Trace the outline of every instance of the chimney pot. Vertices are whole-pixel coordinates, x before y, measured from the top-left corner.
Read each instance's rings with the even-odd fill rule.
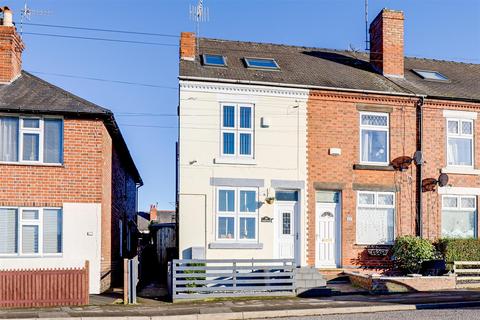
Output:
[[[6,6],[0,9],[3,13],[3,18],[2,25],[5,26],[9,26],[9,27],[13,26],[13,14],[11,10],[7,7]]]
[[[402,11],[398,11],[387,9],[383,9],[372,22],[369,29],[370,35],[370,62],[377,71],[386,76],[397,77],[404,78],[404,15]]]
[[[195,60],[196,52],[196,37],[195,33],[191,32],[183,32],[181,33],[180,44],[180,59],[185,60],[193,61]]]

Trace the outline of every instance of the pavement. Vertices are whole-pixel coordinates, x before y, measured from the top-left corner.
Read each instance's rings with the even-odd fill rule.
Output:
[[[219,319],[226,320],[289,317],[307,317],[323,315],[378,312],[405,311],[431,309],[480,307],[480,291],[468,290],[456,290],[452,291],[406,293],[402,294],[374,295],[356,293],[320,298],[269,298],[216,300],[196,302],[182,302],[172,303],[147,299],[139,299],[139,304],[126,306],[113,304],[104,304],[115,300],[114,296],[103,299],[92,299],[93,304],[96,300],[99,304],[80,307],[68,307],[25,309],[0,309],[0,319],[25,319],[54,318],[58,320],[76,318],[92,320],[97,319],[116,318],[146,320],[172,319],[177,320],[214,320]]]

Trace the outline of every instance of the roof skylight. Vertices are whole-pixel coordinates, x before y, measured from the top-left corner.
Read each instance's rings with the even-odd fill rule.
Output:
[[[248,68],[265,69],[277,70],[280,69],[278,63],[274,60],[276,59],[268,58],[244,58],[246,64]]]
[[[449,79],[444,75],[439,72],[435,71],[427,70],[419,70],[413,69],[414,72],[421,77],[426,80],[444,81],[448,81]]]
[[[226,66],[226,59],[225,57],[221,55],[205,54],[203,56],[203,64],[209,66]]]

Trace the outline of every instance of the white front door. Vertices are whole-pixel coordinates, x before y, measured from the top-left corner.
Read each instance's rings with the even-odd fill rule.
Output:
[[[316,231],[317,253],[316,266],[322,268],[337,268],[340,264],[340,234],[339,229],[340,225],[339,221],[340,215],[340,205],[337,203],[316,203]]]
[[[297,259],[296,254],[296,244],[299,237],[296,224],[297,223],[296,202],[276,202],[276,215],[274,219],[276,231],[276,239],[275,244],[277,252],[276,256],[280,259]]]

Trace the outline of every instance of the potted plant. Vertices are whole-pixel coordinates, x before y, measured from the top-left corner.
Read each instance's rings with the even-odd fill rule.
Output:
[[[273,204],[275,200],[275,197],[268,197],[265,199],[266,203],[271,204]]]

